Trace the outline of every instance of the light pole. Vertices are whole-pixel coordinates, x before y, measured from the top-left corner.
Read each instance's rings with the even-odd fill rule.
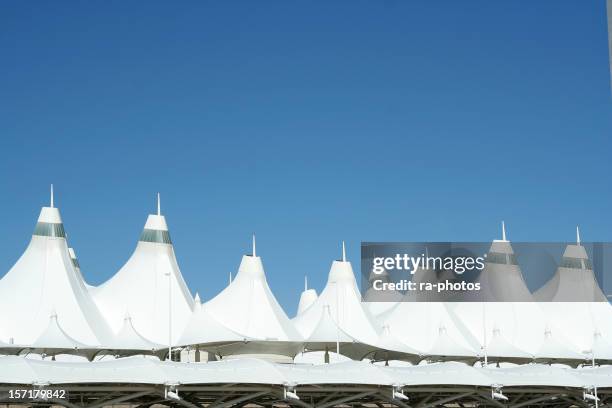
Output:
[[[595,408],[598,408],[598,396],[597,387],[595,386],[593,387],[595,399]],[[592,367],[594,370],[595,366],[595,351],[593,346],[592,355]]]
[[[340,326],[339,315],[339,306],[340,308],[339,299],[339,295],[338,284],[336,281],[336,354],[337,354],[336,358],[339,363],[340,359],[340,343],[339,339],[340,333],[339,334],[340,329],[339,324]]]
[[[172,362],[172,296],[171,275],[170,271],[165,274],[168,276],[168,334],[168,360]]]
[[[487,337],[486,316],[486,302],[483,301],[482,304],[483,329],[483,342],[484,364],[485,369],[488,365],[487,343]]]

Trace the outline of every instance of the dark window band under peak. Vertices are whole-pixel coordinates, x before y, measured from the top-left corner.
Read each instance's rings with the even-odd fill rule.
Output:
[[[55,223],[37,222],[33,235],[41,236],[56,237],[60,237],[65,238],[65,231],[62,223]]]
[[[172,242],[168,231],[157,230],[149,229],[144,229],[141,235],[139,240],[145,242],[172,244]]]

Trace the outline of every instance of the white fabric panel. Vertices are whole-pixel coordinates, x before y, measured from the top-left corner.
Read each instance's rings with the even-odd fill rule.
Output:
[[[301,337],[274,296],[267,283],[261,258],[257,256],[245,256],[242,259],[236,278],[218,295],[205,304],[206,310],[217,322],[221,322],[227,328],[243,337],[265,340],[280,341],[301,341]]]
[[[172,245],[167,243],[139,241],[133,253],[127,262],[113,277],[103,284],[90,290],[95,301],[113,330],[117,332],[121,329],[126,313],[131,316],[133,327],[143,336],[154,343],[169,344],[169,303],[171,298],[172,344],[176,342],[191,317],[193,306],[193,300],[180,271]],[[149,215],[144,229],[158,231],[167,231],[165,217],[160,215]]]
[[[93,345],[100,344],[111,337],[111,332],[91,297],[82,279],[73,266],[65,237],[33,235],[27,248],[16,263],[0,281],[0,333],[7,337],[3,339],[6,343],[12,338],[14,343],[32,344],[47,327],[51,315],[57,315],[64,331],[78,342]],[[58,208],[44,207],[39,218],[39,223],[61,225],[61,219]]]
[[[133,357],[100,362],[76,362],[42,361],[19,357],[0,357],[0,383],[11,384],[47,383],[52,384],[103,383],[162,384],[169,383],[192,384],[232,383],[285,385],[316,384],[351,384],[415,386],[420,385],[517,386],[549,386],[581,388],[587,386],[612,387],[612,367],[571,369],[539,364],[530,364],[506,368],[481,368],[453,362],[401,367],[388,367],[371,364],[367,362],[352,361],[320,365],[298,364],[277,364],[250,358],[226,360],[203,363],[188,363],[166,362],[140,357]]]

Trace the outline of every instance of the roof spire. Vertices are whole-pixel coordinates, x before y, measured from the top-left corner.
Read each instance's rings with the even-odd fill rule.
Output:
[[[576,226],[576,239],[577,245],[581,246],[581,242],[579,226]]]
[[[503,220],[502,222],[502,241],[507,241],[506,234],[505,222]]]
[[[229,275],[229,284],[233,283],[232,282],[232,273],[230,270]]]
[[[157,215],[160,216],[161,214],[160,196],[160,195],[159,191],[157,194]]]
[[[342,241],[342,261],[345,262],[346,262],[346,254],[345,243],[346,242]]]
[[[54,187],[52,183],[50,186],[50,207],[53,208],[54,208]]]
[[[252,239],[252,256],[254,257],[258,256],[256,254],[256,238],[254,233],[253,232]]]
[[[305,275],[304,280],[304,291],[307,291],[308,289],[308,280],[307,275]]]

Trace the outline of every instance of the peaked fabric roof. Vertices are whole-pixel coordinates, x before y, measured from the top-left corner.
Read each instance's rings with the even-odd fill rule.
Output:
[[[243,256],[236,277],[221,293],[205,304],[207,312],[218,322],[222,322],[224,326],[243,337],[263,340],[288,341],[302,341],[301,337],[277,301],[269,287],[266,278],[261,258],[254,254]]]
[[[344,251],[341,260],[332,262],[326,286],[318,298],[314,290],[305,288],[296,318],[289,320],[268,286],[261,259],[257,255],[253,241],[253,254],[243,257],[236,277],[225,290],[204,305],[193,300],[179,269],[165,219],[160,213],[149,216],[134,253],[115,276],[99,287],[88,287],[83,280],[75,253],[69,248],[59,211],[52,205],[42,209],[30,243],[20,258],[0,282],[0,353],[18,353],[24,350],[52,355],[67,353],[89,357],[99,354],[149,354],[164,356],[168,346],[196,346],[224,357],[249,354],[265,355],[278,361],[288,361],[305,348],[310,350],[333,349],[333,344],[340,344],[342,353],[352,358],[391,359],[418,362],[423,357],[432,360],[456,358],[472,362],[485,354],[499,361],[513,361],[533,358],[538,361],[555,361],[574,364],[592,357],[598,360],[612,360],[612,309],[595,280],[586,252],[580,243],[568,246],[555,276],[538,294],[553,302],[535,303],[527,290],[510,244],[504,235],[502,240],[493,242],[481,280],[492,288],[487,299],[524,300],[520,302],[453,303],[435,302],[415,302],[411,293],[375,317],[362,301],[353,271]],[[585,302],[559,302],[572,287],[587,297]],[[424,281],[430,279],[426,270],[417,270],[414,279]],[[171,318],[171,340],[168,327]]]
[[[169,319],[172,323],[172,343],[176,342],[191,317],[193,306],[193,299],[185,282],[179,268],[164,215],[149,215],[135,250],[124,266],[110,279],[100,286],[90,289],[96,303],[115,332],[120,330],[126,313],[130,315],[134,328],[144,337],[155,343],[169,344]]]
[[[542,309],[542,304],[536,303],[525,282],[510,242],[506,238],[505,225],[503,225],[502,240],[493,241],[486,260],[484,269],[478,278],[485,292],[478,299],[486,299],[486,302],[451,303],[449,307],[457,318],[471,333],[483,347],[485,334],[487,338],[487,353],[493,356],[518,357],[525,354],[534,356],[543,355],[543,344],[552,344],[565,358],[580,357],[576,345],[559,330],[556,322],[552,321]]]
[[[593,342],[597,335],[604,343],[612,343],[612,306],[606,302],[541,302],[540,306],[544,312],[550,325],[555,327],[554,333],[562,335],[569,340],[573,346],[571,348],[579,352],[587,351],[593,349]]]
[[[107,348],[111,351],[116,350],[130,350],[148,352],[156,352],[165,350],[168,346],[153,342],[141,335],[133,326],[132,318],[127,314],[124,319],[123,325],[117,334],[113,338],[112,340],[104,345]]]
[[[545,285],[535,292],[534,297],[540,301],[548,301],[557,302],[561,301],[596,302],[607,302],[607,298],[603,293],[595,277],[585,247],[579,244],[574,245],[568,245],[565,250],[561,262],[554,275]]]
[[[556,336],[556,332],[549,328],[547,328],[544,333],[543,341],[539,350],[534,354],[537,359],[546,361],[555,360],[561,361],[569,359],[576,360],[585,360],[588,356],[583,353],[576,351],[575,347],[571,347],[565,342],[559,340],[558,336]]]
[[[331,307],[327,304],[324,308],[320,309],[321,316],[318,320],[316,325],[307,337],[306,342],[309,343],[326,343],[330,344],[339,342],[340,343],[351,343],[356,341],[356,339],[342,330],[336,322],[336,321],[332,316]]]
[[[190,345],[207,343],[212,344],[247,340],[249,337],[242,336],[228,328],[217,320],[209,313],[207,305],[203,305],[198,301],[195,305],[193,313],[186,327],[176,345]]]
[[[48,326],[33,343],[29,349],[36,353],[51,355],[66,353],[78,354],[86,356],[95,354],[95,346],[88,345],[84,344],[73,338],[63,330],[58,321],[58,316],[54,313],[50,316]]]
[[[92,347],[84,344],[73,338],[63,330],[58,321],[58,316],[54,313],[49,318],[49,322],[46,328],[32,344],[34,348],[57,348],[70,349],[79,348],[83,349]]]
[[[457,321],[461,322],[482,347],[487,337],[487,351],[490,356],[503,356],[506,352],[509,357],[532,356],[540,349],[547,324],[545,316],[538,304],[534,302],[471,302],[461,303],[457,302],[448,304],[449,309]]]
[[[316,290],[312,289],[306,289],[300,294],[300,299],[298,304],[297,313],[298,315],[302,313],[315,303],[318,297]]]
[[[305,339],[310,339],[315,333],[319,338],[323,333],[315,328],[323,326],[330,327],[321,320],[325,319],[332,319],[335,326],[352,338],[365,344],[375,344],[379,335],[379,329],[376,322],[361,301],[361,297],[350,262],[341,260],[332,262],[327,283],[320,295],[312,305],[302,313],[297,315],[292,321]],[[328,341],[335,342],[336,334],[331,336]]]
[[[297,310],[297,314],[304,312],[308,308],[315,302],[318,297],[316,290],[308,288],[308,282],[307,277],[305,277],[304,286],[304,291],[301,293],[299,301]]]
[[[400,302],[390,310],[377,317],[380,322],[389,327],[396,337],[400,339],[410,347],[427,355],[452,356],[478,356],[481,346],[462,323],[449,313],[446,305],[441,302],[408,302]]]
[[[497,359],[502,358],[533,359],[533,355],[522,350],[517,347],[505,337],[499,329],[493,329],[493,335],[488,340],[486,350],[482,350],[491,358]]]
[[[566,247],[561,262],[554,275],[547,283],[534,294],[535,298],[541,301],[540,305],[546,314],[548,321],[555,325],[564,336],[577,346],[578,351],[587,351],[595,348],[594,340],[599,337],[599,344],[612,344],[612,309],[596,280],[585,248],[581,245],[578,234],[577,243]]]
[[[43,207],[30,242],[23,254],[0,282],[0,325],[4,334],[15,343],[32,344],[48,325],[49,316],[53,313],[61,316],[63,330],[78,342],[95,345],[105,341],[111,336],[111,332],[89,294],[80,274],[76,271],[68,251],[63,224],[59,210],[53,207]]]
[[[520,268],[516,260],[511,244],[505,238],[502,240],[494,240],[486,257],[485,266],[478,277],[478,281],[483,289],[478,296],[487,300],[500,302],[507,301],[514,301],[529,302],[534,300],[525,282]]]
[[[390,290],[380,291],[375,290],[373,286],[370,286],[367,290],[363,297],[367,309],[374,317],[392,308],[395,304],[403,299],[403,295],[399,292]],[[370,285],[373,285],[373,280],[379,280],[383,283],[389,283],[389,278],[388,273],[385,269],[382,274],[378,275],[371,272],[369,278]]]
[[[82,280],[84,284],[87,289],[88,289],[94,286],[88,284],[84,278],[80,266],[75,250],[71,247],[69,247],[68,250],[71,259],[76,272],[81,280]]]
[[[508,353],[507,357],[527,357],[531,355],[523,348],[535,352],[541,343],[539,339],[544,330],[543,315],[538,306],[532,303],[529,312],[517,318],[516,309],[525,309],[523,304],[500,303],[460,302],[438,303],[435,299],[442,300],[437,294],[407,292],[404,301],[395,307],[396,311],[383,314],[380,318],[392,327],[401,326],[402,316],[429,316],[420,318],[417,323],[411,319],[411,325],[418,324],[413,333],[404,333],[399,337],[409,336],[408,344],[428,354],[439,355],[475,356],[484,354],[484,339],[486,326],[488,348],[492,348],[493,355]],[[483,295],[489,300],[506,298],[509,289],[512,295],[527,301],[531,299],[531,295],[524,281],[519,267],[515,262],[512,249],[506,237],[504,224],[503,229],[503,240],[493,242],[485,268],[479,278],[483,288],[490,290]],[[435,271],[419,268],[412,279],[417,282],[437,282]],[[533,334],[531,339],[526,333],[530,330]],[[486,325],[482,324],[486,315]]]

